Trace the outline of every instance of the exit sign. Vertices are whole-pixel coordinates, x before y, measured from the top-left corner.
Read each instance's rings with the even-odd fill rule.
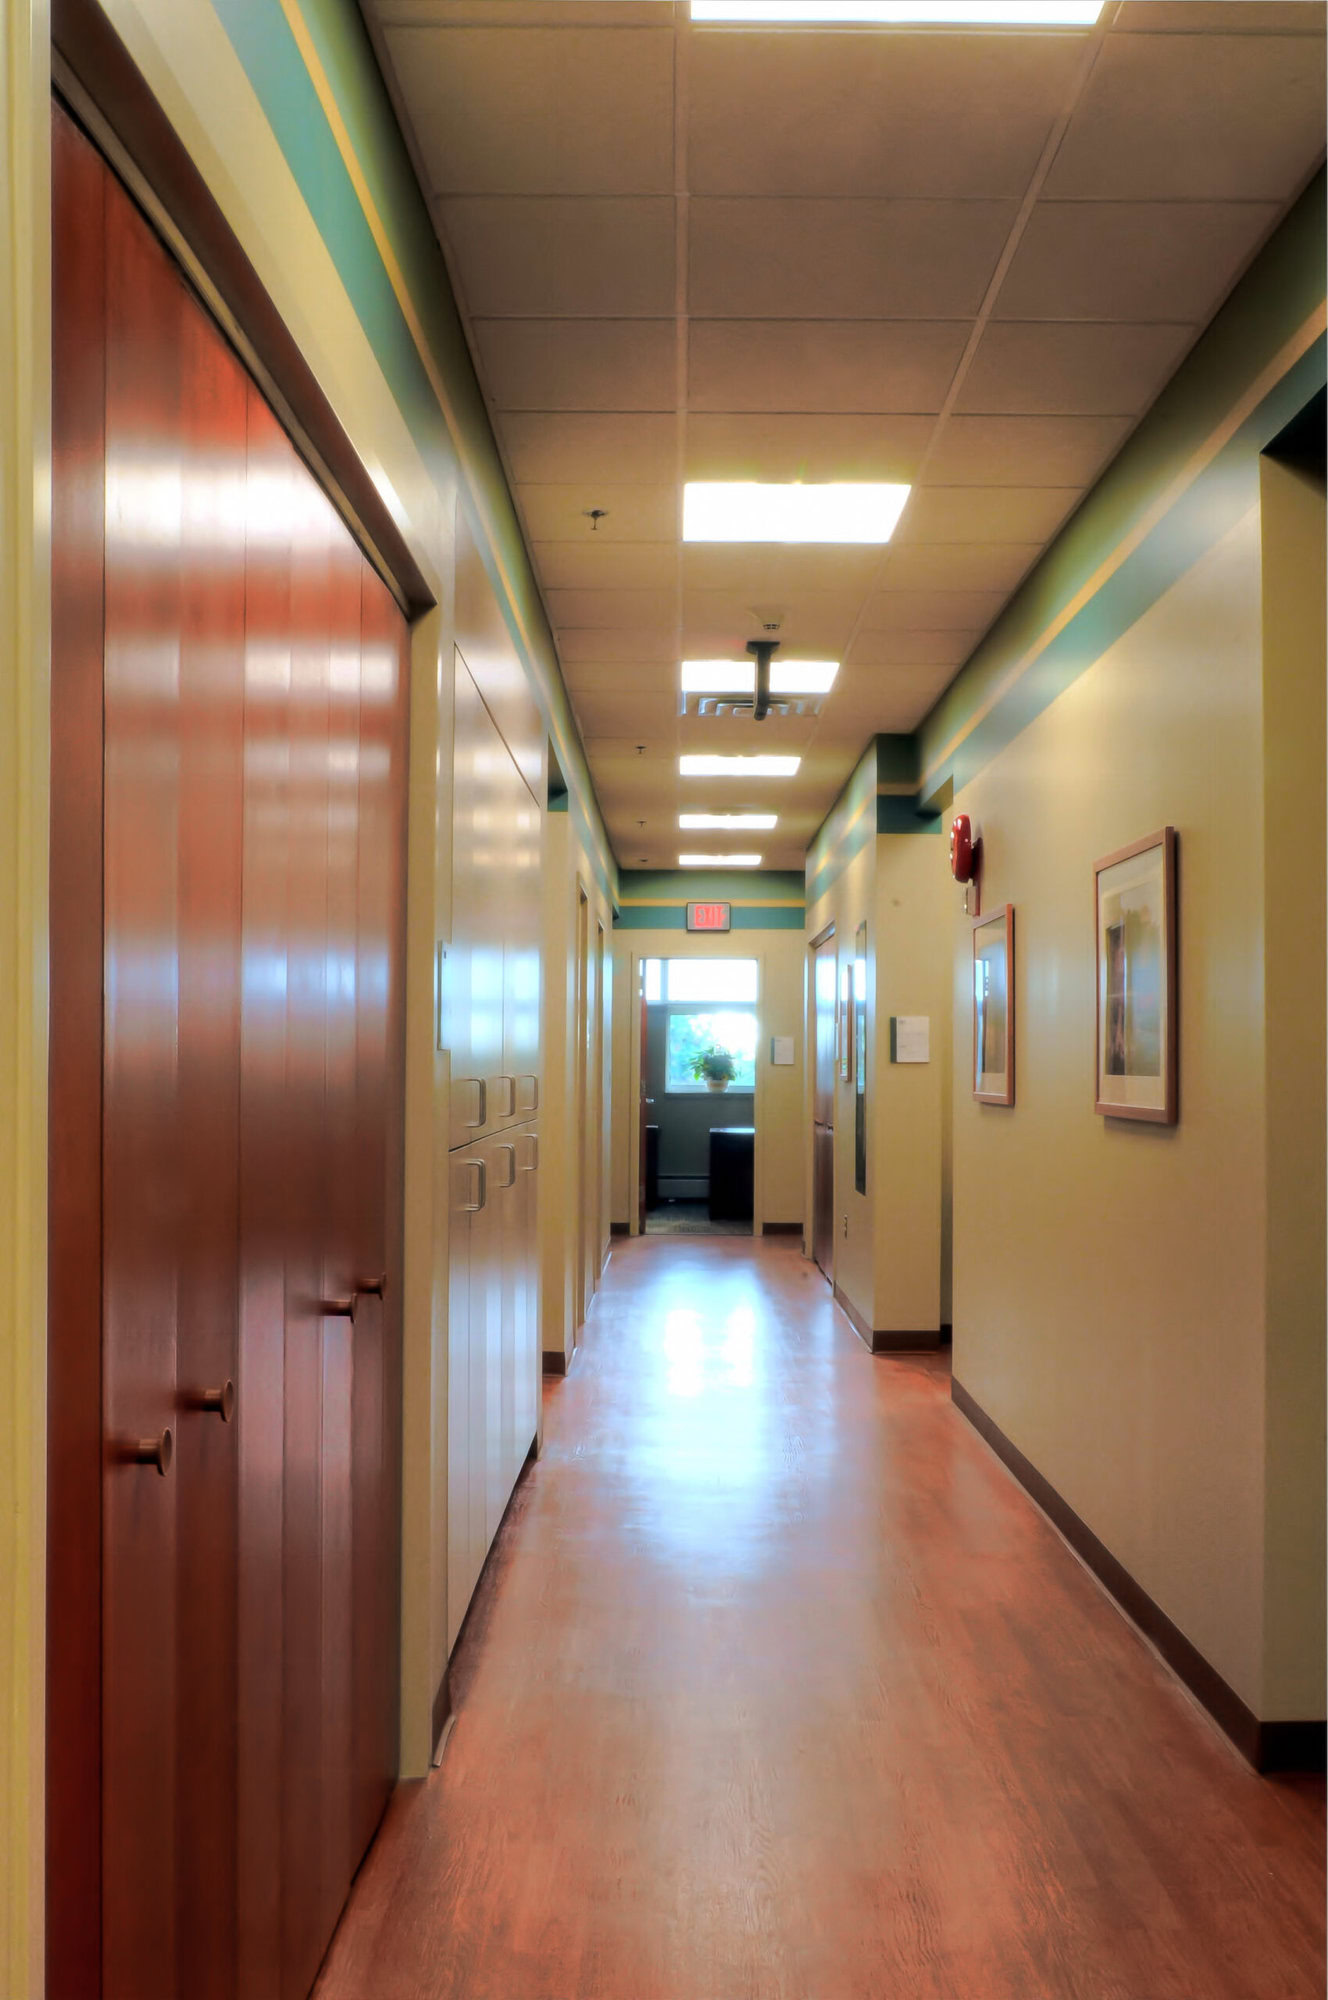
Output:
[[[689,932],[729,932],[731,928],[730,915],[731,907],[729,903],[707,902],[694,902],[686,905],[686,927]]]

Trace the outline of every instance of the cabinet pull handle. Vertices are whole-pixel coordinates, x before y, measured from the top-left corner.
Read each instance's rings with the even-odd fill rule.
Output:
[[[349,1319],[353,1325],[356,1315],[357,1295],[353,1293],[351,1295],[323,1300],[320,1305],[320,1314],[325,1317],[337,1317]]]
[[[495,1082],[506,1085],[507,1089],[507,1102],[504,1110],[500,1115],[509,1116],[514,1113],[516,1106],[516,1078],[505,1073],[495,1078]]]
[[[124,1462],[153,1466],[163,1479],[170,1472],[173,1456],[173,1432],[168,1426],[158,1438],[139,1439],[123,1446],[119,1454]]]
[[[188,1406],[200,1412],[219,1414],[223,1423],[230,1423],[234,1413],[236,1394],[233,1380],[227,1379],[221,1386],[203,1391]]]
[[[385,1272],[371,1282],[367,1282],[357,1287],[358,1295],[364,1297],[375,1297],[381,1300],[384,1297],[388,1282],[388,1277]]]
[[[476,1192],[476,1199],[465,1201],[459,1204],[459,1212],[466,1213],[480,1212],[487,1204],[487,1170],[485,1162],[481,1160],[472,1160],[465,1163],[465,1169],[477,1173]]]
[[[530,1086],[530,1101],[528,1105],[520,1107],[525,1110],[534,1111],[539,1109],[540,1100],[539,1077],[534,1074],[525,1074],[520,1079],[521,1084]]]
[[[508,1188],[514,1185],[517,1172],[516,1154],[517,1150],[515,1144],[508,1142],[503,1142],[495,1149],[507,1155],[509,1164],[507,1177],[501,1184],[501,1188]]]
[[[473,1120],[466,1121],[467,1129],[475,1130],[483,1126],[487,1121],[487,1082],[481,1078],[466,1079],[474,1084],[479,1094],[478,1101],[478,1116]]]
[[[522,1166],[521,1171],[533,1171],[537,1169],[539,1161],[539,1143],[538,1136],[534,1134],[528,1134],[524,1136],[529,1149],[529,1157]]]

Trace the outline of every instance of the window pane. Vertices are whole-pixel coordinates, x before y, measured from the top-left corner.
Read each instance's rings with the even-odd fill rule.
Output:
[[[659,1004],[663,997],[663,961],[657,958],[644,960],[644,975],[645,997],[647,1004]]]
[[[757,998],[757,961],[753,959],[672,959],[667,962],[667,997],[670,1002],[706,1003],[754,1003]]]
[[[704,1078],[696,1078],[692,1072],[692,1061],[711,1046],[723,1047],[734,1057],[735,1073],[729,1089],[753,1091],[758,1027],[756,1014],[734,1009],[713,1012],[700,1009],[680,1009],[669,1014],[666,1065],[666,1089],[671,1092],[703,1092],[708,1088]]]

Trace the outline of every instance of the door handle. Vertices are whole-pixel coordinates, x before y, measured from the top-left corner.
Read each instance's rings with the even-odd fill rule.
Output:
[[[517,1172],[515,1143],[503,1142],[495,1150],[508,1155],[509,1165],[508,1178],[498,1185],[502,1188],[509,1188],[514,1184]]]
[[[349,1319],[353,1325],[356,1316],[357,1294],[353,1293],[347,1296],[336,1297],[322,1301],[319,1308],[321,1316],[344,1318]]]
[[[519,1104],[518,1108],[524,1111],[534,1111],[539,1109],[540,1098],[539,1089],[539,1077],[533,1074],[524,1074],[519,1079],[519,1085],[529,1085],[530,1100],[528,1104]]]
[[[480,1212],[487,1204],[487,1167],[483,1160],[472,1160],[464,1163],[464,1171],[473,1171],[477,1175],[475,1200],[461,1201],[458,1212],[465,1213]]]
[[[494,1078],[495,1082],[506,1086],[507,1100],[505,1108],[499,1115],[510,1116],[515,1112],[516,1104],[516,1081],[514,1077],[504,1073]]]
[[[364,1297],[375,1297],[381,1300],[384,1296],[388,1281],[388,1277],[385,1272],[373,1281],[357,1286],[357,1296]]]
[[[539,1145],[538,1134],[525,1134],[525,1141],[530,1150],[530,1156],[520,1167],[520,1171],[533,1171],[538,1168],[539,1154]]]
[[[183,1407],[197,1412],[218,1414],[224,1423],[230,1423],[234,1413],[236,1395],[233,1380],[227,1379],[220,1387],[203,1391],[184,1401]]]
[[[173,1432],[168,1426],[158,1438],[141,1439],[125,1444],[117,1454],[123,1462],[153,1466],[163,1479],[169,1473],[173,1457]]]
[[[478,1116],[473,1120],[467,1121],[467,1128],[473,1130],[482,1127],[487,1121],[487,1082],[483,1079],[476,1078],[467,1080],[474,1083],[479,1093],[478,1104]]]

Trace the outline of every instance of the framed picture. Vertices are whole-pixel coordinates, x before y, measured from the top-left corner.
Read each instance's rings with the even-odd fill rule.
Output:
[[[1176,833],[1170,826],[1095,863],[1096,984],[1096,1111],[1106,1116],[1173,1124],[1178,1117],[1177,1061]]]
[[[978,1102],[1007,1106],[1015,1103],[1015,1070],[1014,907],[1008,904],[973,923],[973,1096]]]

